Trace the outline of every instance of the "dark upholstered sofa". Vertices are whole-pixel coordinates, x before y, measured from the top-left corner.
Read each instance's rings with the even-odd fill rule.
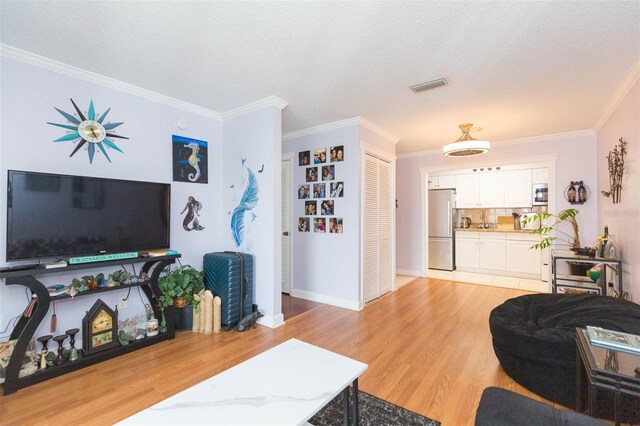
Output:
[[[583,426],[604,426],[604,423],[582,414],[570,411],[557,409],[549,405],[518,394],[501,388],[491,387],[484,390],[476,415],[475,426],[529,426],[533,425],[558,426],[578,425]]]

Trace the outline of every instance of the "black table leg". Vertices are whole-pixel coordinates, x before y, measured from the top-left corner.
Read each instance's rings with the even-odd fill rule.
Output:
[[[352,386],[353,388],[352,393],[353,391],[352,400],[352,408],[351,406],[352,412],[352,425],[354,426],[358,426],[359,424],[358,398],[358,379],[356,378],[353,382]]]
[[[576,396],[576,411],[581,413],[584,412],[582,393],[583,367],[582,357],[581,356],[580,349],[576,346],[576,384],[575,388]],[[575,345],[578,346],[579,342]]]
[[[349,386],[348,386],[342,391],[343,397],[343,425],[345,426],[349,426]]]
[[[615,392],[614,390],[614,416],[615,426],[619,426],[621,425],[620,402],[621,397],[620,393],[617,389]]]

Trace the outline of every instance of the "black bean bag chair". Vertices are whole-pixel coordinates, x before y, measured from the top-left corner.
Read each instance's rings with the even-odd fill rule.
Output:
[[[484,390],[476,413],[475,426],[529,426],[533,425],[556,426],[578,425],[583,426],[605,426],[605,424],[595,419],[579,413],[557,409],[552,406],[504,389],[495,387],[489,387]]]
[[[549,400],[575,409],[576,395],[576,354],[575,331],[576,327],[584,328],[589,325],[640,335],[640,305],[616,298],[591,294],[532,294],[509,299],[491,312],[489,320],[494,350],[501,365],[508,375],[524,387]],[[612,410],[611,395],[602,395],[606,391],[600,391],[596,407],[596,416],[601,417],[612,418],[613,414]],[[625,398],[622,405],[640,405],[637,399]],[[584,384],[581,397],[586,399],[586,384]]]

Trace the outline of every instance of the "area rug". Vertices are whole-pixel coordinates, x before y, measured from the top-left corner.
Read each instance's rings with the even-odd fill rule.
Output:
[[[360,426],[386,426],[391,425],[414,426],[440,426],[440,422],[423,416],[386,401],[378,398],[365,392],[359,391],[359,398]],[[315,426],[338,426],[342,425],[343,413],[343,407],[342,392],[326,406],[308,421]]]

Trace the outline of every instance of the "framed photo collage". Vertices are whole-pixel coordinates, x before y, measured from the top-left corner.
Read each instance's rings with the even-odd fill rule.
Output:
[[[299,152],[299,167],[304,167],[305,183],[298,185],[297,194],[299,200],[304,200],[304,214],[298,218],[298,232],[304,232],[343,234],[343,218],[334,216],[338,213],[336,209],[336,201],[344,196],[344,183],[336,173],[336,167],[339,163],[344,161],[344,145],[325,148],[319,148]]]

